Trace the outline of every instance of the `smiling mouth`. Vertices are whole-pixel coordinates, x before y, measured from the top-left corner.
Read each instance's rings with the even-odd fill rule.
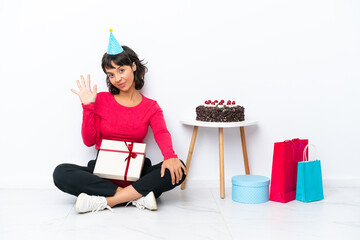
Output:
[[[118,84],[116,85],[120,88],[126,87],[125,86],[125,81],[124,83]]]

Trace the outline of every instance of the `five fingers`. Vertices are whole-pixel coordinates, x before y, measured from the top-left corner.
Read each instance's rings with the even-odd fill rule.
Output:
[[[87,78],[85,83],[85,79],[83,75],[80,76],[81,82],[81,84],[79,80],[76,80],[76,83],[78,87],[79,91],[77,91],[73,89],[71,89],[72,92],[78,95],[79,95],[80,91],[84,88],[89,88],[91,92],[90,85],[91,87],[90,77],[90,73],[89,75],[88,73]],[[97,87],[98,86],[94,85],[93,90],[95,92],[97,91]]]

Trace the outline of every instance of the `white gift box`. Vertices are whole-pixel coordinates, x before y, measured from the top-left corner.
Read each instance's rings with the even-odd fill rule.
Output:
[[[142,143],[136,143],[120,141],[110,140],[102,140],[101,146],[97,158],[96,163],[93,174],[103,178],[118,180],[133,181],[137,181],[140,177],[141,172],[143,167],[145,154],[146,144]]]

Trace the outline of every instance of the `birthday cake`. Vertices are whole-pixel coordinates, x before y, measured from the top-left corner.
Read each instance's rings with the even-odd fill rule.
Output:
[[[235,101],[230,101],[230,100],[225,104],[224,100],[219,101],[215,100],[216,101],[207,100],[209,101],[205,101],[205,104],[196,107],[196,120],[200,121],[211,122],[233,122],[244,121],[244,107],[238,105],[237,106]]]

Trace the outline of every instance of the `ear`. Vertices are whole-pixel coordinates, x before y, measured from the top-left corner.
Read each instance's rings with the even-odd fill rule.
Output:
[[[133,63],[132,70],[135,72],[137,68],[136,64],[135,63],[134,61]]]

